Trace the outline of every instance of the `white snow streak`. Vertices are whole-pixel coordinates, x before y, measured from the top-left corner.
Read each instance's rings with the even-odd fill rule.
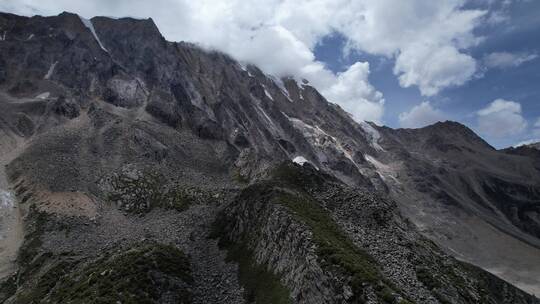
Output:
[[[390,177],[396,184],[401,184],[397,178],[396,177],[396,170],[394,169],[389,165],[384,164],[373,157],[369,155],[365,154],[367,155],[364,155],[365,160],[372,164],[375,167],[376,171],[383,180],[386,181],[386,177]]]
[[[54,71],[56,64],[57,66],[58,61],[56,61],[49,67],[48,71],[44,77],[44,79],[49,80],[52,75]]]
[[[319,148],[327,148],[329,147],[341,153],[348,159],[359,169],[361,169],[356,162],[355,162],[350,150],[350,149],[345,148],[343,144],[336,138],[330,135],[323,130],[318,126],[312,126],[299,119],[290,117],[284,114],[292,123],[295,128],[301,131],[304,136],[310,144]]]
[[[83,18],[84,17],[79,16],[80,19],[85,26],[90,30],[101,48],[106,52],[108,52],[108,51],[103,45],[99,39],[97,35],[91,20]]]
[[[238,64],[241,70],[245,71],[245,73],[246,71],[249,77],[254,77],[250,72],[246,63],[240,62],[238,62]]]
[[[267,75],[267,77],[271,79],[274,83],[282,92],[285,96],[290,102],[293,102],[282,80],[276,77],[271,75]]]
[[[387,170],[390,167],[386,165],[378,161],[378,160],[371,156],[366,154],[364,157],[366,160],[367,161],[374,165],[377,169]]]
[[[11,192],[0,189],[0,208],[12,208],[14,205],[14,196]]]
[[[376,149],[381,151],[385,150],[380,146],[378,142],[381,137],[379,132],[368,123],[364,121],[358,123],[361,127],[366,133],[370,142],[371,146]]]
[[[267,89],[265,85],[262,85],[264,89],[265,93],[265,94],[270,100],[274,101],[274,99]]]
[[[258,104],[257,104],[255,108],[264,118],[269,123],[270,129],[274,134],[278,134],[279,133],[278,129],[279,130],[273,121],[263,108]]]
[[[241,70],[248,72],[247,66],[243,63],[241,62],[237,62],[238,65]]]
[[[45,99],[49,98],[50,94],[49,92],[45,92],[43,93],[42,93],[36,96],[35,98],[38,99]]]

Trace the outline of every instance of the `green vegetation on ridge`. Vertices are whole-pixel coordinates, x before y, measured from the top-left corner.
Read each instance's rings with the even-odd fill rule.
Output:
[[[239,271],[238,277],[240,284],[245,288],[244,295],[248,303],[267,304],[291,304],[290,291],[281,282],[279,277],[266,269],[265,265],[257,264],[253,257],[253,252],[246,247],[245,244],[221,243],[222,246],[227,249],[227,259],[238,263]]]
[[[314,237],[313,241],[317,244],[317,252],[320,262],[323,267],[332,267],[337,266],[351,277],[350,284],[355,297],[361,297],[365,284],[369,284],[375,287],[375,291],[378,297],[385,303],[393,303],[395,298],[394,294],[398,293],[384,278],[375,260],[368,254],[356,246],[344,233],[338,226],[325,209],[307,195],[295,194],[282,192],[274,198],[274,202],[281,204],[289,208],[298,219],[309,226],[312,232]],[[363,299],[359,298],[358,300],[363,301]]]
[[[42,303],[71,303],[75,304],[92,303],[144,303],[150,304],[161,303],[164,298],[173,299],[176,303],[187,304],[192,302],[191,288],[193,282],[188,258],[179,250],[172,246],[155,243],[147,243],[126,249],[102,254],[99,258],[91,261],[83,260],[67,255],[53,256],[45,255],[36,278],[35,284],[31,284],[15,295],[15,304]]]
[[[365,283],[374,286],[377,297],[385,303],[394,303],[395,295],[401,293],[384,278],[376,261],[366,252],[354,244],[346,235],[330,215],[328,210],[324,209],[311,195],[307,193],[307,189],[323,187],[325,183],[334,181],[334,178],[319,172],[310,172],[316,169],[299,168],[296,164],[286,164],[278,165],[272,173],[273,181],[278,187],[293,188],[294,192],[279,191],[273,201],[289,208],[298,219],[309,226],[314,236],[314,241],[317,245],[317,253],[323,267],[337,266],[351,277],[351,287],[355,297],[361,297]]]
[[[188,288],[193,283],[188,258],[179,250],[174,247],[160,244],[152,244],[133,248],[114,254],[108,255],[84,267],[77,273],[64,278],[59,282],[59,287],[54,289],[51,298],[55,301],[61,300],[73,303],[114,303],[118,300],[122,303],[157,303],[164,294],[169,293],[175,297],[181,303],[191,303],[191,295]]]
[[[317,253],[321,266],[332,271],[339,269],[346,277],[350,278],[349,283],[353,292],[353,301],[364,302],[365,286],[372,286],[377,296],[382,303],[395,303],[399,297],[402,303],[411,303],[403,298],[400,291],[384,278],[376,261],[367,253],[356,246],[337,224],[326,209],[321,206],[318,201],[308,194],[305,188],[314,187],[321,187],[325,182],[325,178],[319,174],[309,174],[291,164],[283,164],[275,169],[272,173],[270,180],[260,182],[244,189],[237,199],[236,203],[244,202],[247,209],[254,205],[253,201],[258,201],[264,204],[278,204],[286,207],[297,220],[307,225],[313,234],[313,240],[317,246]],[[227,223],[218,223],[227,219],[218,218],[217,224],[222,243],[226,235]],[[245,243],[257,237],[259,231],[247,231],[243,237]],[[241,250],[245,253],[250,251],[244,245],[234,244],[228,244],[229,254],[234,246],[240,246],[233,250]],[[263,219],[252,219],[257,222]],[[242,254],[233,254],[238,257]]]

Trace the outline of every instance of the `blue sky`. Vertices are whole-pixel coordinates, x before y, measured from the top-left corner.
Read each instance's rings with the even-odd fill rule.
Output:
[[[394,127],[420,127],[442,120],[454,120],[466,124],[494,146],[500,148],[540,138],[540,0],[240,0],[114,0],[0,0],[0,10],[23,15],[55,15],[67,10],[85,17],[102,16],[152,18],[166,39],[173,41],[189,41],[209,49],[215,49],[228,53],[244,64],[255,64],[268,74],[308,79],[329,101],[339,104],[359,121],[366,120]]]
[[[417,87],[402,88],[393,72],[393,60],[382,56],[376,56],[361,52],[343,53],[347,38],[335,33],[324,38],[313,51],[317,59],[325,63],[335,73],[343,72],[355,61],[368,61],[371,66],[370,82],[375,88],[383,93],[386,101],[383,124],[397,128],[401,127],[398,119],[399,114],[409,110],[422,101],[430,101],[432,105],[443,112],[448,119],[461,122],[474,130],[495,147],[500,148],[540,137],[534,133],[534,125],[540,117],[540,58],[536,58],[519,65],[501,68],[486,68],[485,72],[462,85],[444,89],[436,95],[428,97],[423,96]],[[480,60],[487,54],[498,52],[505,52],[515,54],[538,54],[540,50],[540,1],[516,1],[507,6],[507,21],[497,24],[483,25],[476,30],[485,40],[468,51],[471,56]],[[521,104],[523,117],[528,123],[527,129],[517,134],[503,137],[491,136],[478,129],[475,113],[499,98]],[[474,8],[490,9],[489,3],[475,3]],[[492,2],[491,9],[501,5],[497,2]]]

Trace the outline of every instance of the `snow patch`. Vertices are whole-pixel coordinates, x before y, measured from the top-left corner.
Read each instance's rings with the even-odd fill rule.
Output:
[[[279,133],[278,128],[275,124],[273,120],[271,118],[261,106],[257,104],[255,108],[257,109],[257,110],[264,118],[268,123],[271,131],[275,134],[277,134]]]
[[[270,93],[265,89],[265,93],[268,98],[273,101],[274,100]]]
[[[244,63],[240,62],[237,62],[238,67],[243,71],[247,71],[246,72],[248,71],[247,67]]]
[[[255,101],[255,109],[258,113],[260,115],[258,116],[263,118],[268,124],[269,130],[272,134],[277,136],[280,132],[280,128],[276,125],[272,119],[266,112],[260,104],[261,100],[250,94],[251,98]]]
[[[274,101],[274,99],[267,89],[265,85],[262,85],[264,89],[265,94],[270,100]]]
[[[42,93],[36,96],[35,98],[38,99],[45,99],[49,98],[50,94],[49,92],[45,92],[43,93]]]
[[[14,196],[12,192],[0,189],[0,208],[13,208],[14,206],[15,197]]]
[[[371,163],[374,167],[378,169],[387,170],[389,167],[386,165],[382,163],[373,157],[369,155],[365,154],[367,155],[364,155],[365,160]]]
[[[303,136],[311,142],[317,146],[321,147],[329,144],[334,146],[338,141],[333,137],[329,135],[323,130],[317,126],[315,127],[310,125],[299,119],[286,116],[291,122],[295,128],[302,132]]]
[[[360,170],[360,166],[355,162],[350,150],[336,138],[330,135],[323,130],[318,126],[313,126],[308,124],[301,120],[296,118],[292,118],[284,114],[291,122],[296,129],[302,132],[302,134],[311,145],[323,150],[329,148],[333,149],[341,153],[355,165]]]
[[[293,102],[282,80],[272,75],[267,75],[272,81],[281,91],[287,99],[291,102]]]
[[[101,48],[102,49],[106,52],[108,52],[108,51],[103,45],[99,39],[92,23],[91,20],[83,18],[84,17],[79,16],[79,17],[82,22],[92,33],[94,37],[98,43]]]
[[[397,178],[396,177],[396,170],[395,170],[389,165],[384,164],[373,157],[369,155],[365,154],[367,155],[364,155],[365,160],[372,164],[374,166],[377,173],[381,178],[384,181],[386,181],[386,177],[388,177],[392,179],[396,184],[401,184]]]
[[[298,164],[302,166],[307,162],[308,162],[308,160],[302,156],[298,156],[296,157],[292,160],[293,162]]]
[[[34,34],[30,34],[26,40],[27,40],[27,41],[32,39],[35,35]]]
[[[0,41],[5,41],[6,39],[7,31],[4,31],[2,36],[0,36]]]
[[[319,171],[319,168],[307,160],[305,157],[301,156],[297,156],[291,161],[294,163],[298,164],[302,166],[304,166],[305,163],[309,163],[310,164],[318,171]]]
[[[241,62],[239,62],[237,63],[241,70],[246,71],[249,77],[254,77],[250,72],[248,68],[247,63]]]
[[[371,146],[377,150],[384,151],[385,151],[379,144],[378,142],[381,137],[380,133],[368,123],[366,121],[362,121],[358,123],[365,132],[367,136]]]
[[[58,61],[54,61],[56,62],[52,63],[48,70],[48,71],[44,77],[44,79],[48,80],[52,75],[54,71],[56,64],[57,66]]]
[[[307,89],[305,88],[309,86],[307,85],[302,83],[299,87],[300,91],[299,89],[299,97],[301,100],[305,100],[303,95],[305,90]]]
[[[274,124],[271,118],[270,117],[263,108],[258,105],[257,106],[257,107],[260,111],[263,116],[267,121],[273,125]]]

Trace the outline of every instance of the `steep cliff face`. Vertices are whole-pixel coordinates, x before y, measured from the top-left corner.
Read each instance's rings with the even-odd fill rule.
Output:
[[[444,246],[448,252],[478,264],[533,292],[539,285],[538,215],[539,173],[534,156],[497,152],[471,131],[456,123],[447,122],[417,130],[393,130],[365,122],[357,123],[337,105],[330,103],[306,82],[266,75],[255,66],[242,64],[221,53],[202,49],[194,44],[165,41],[151,19],[93,17],[90,21],[66,12],[54,17],[24,17],[0,13],[0,27],[6,34],[0,45],[0,146],[9,182],[0,185],[15,193],[25,218],[26,234],[17,262],[20,272],[30,273],[28,280],[1,290],[2,297],[15,301],[25,289],[42,288],[56,290],[62,286],[40,285],[39,280],[50,266],[74,252],[83,264],[98,260],[102,251],[131,248],[145,238],[173,246],[188,254],[193,277],[192,298],[193,303],[240,303],[253,297],[263,304],[269,296],[277,301],[330,302],[339,300],[443,302],[446,295],[458,303],[473,303],[486,296],[492,302],[535,301],[509,285],[478,270],[470,271],[441,253],[400,216],[392,200],[426,234]],[[278,164],[300,159],[328,175],[298,178],[299,184],[318,182],[318,193],[285,185],[259,187]],[[224,207],[222,218],[230,219],[218,239],[230,242],[228,250],[219,250],[216,240],[207,239],[215,214]],[[445,262],[456,266],[458,280],[479,282],[475,286],[452,283],[456,276],[443,274]],[[273,282],[271,286],[249,286],[252,276]],[[431,262],[419,272],[408,257]],[[489,259],[477,249],[490,248]],[[245,251],[250,260],[239,259],[237,254]],[[429,249],[406,249],[418,243]],[[500,264],[509,269],[501,271],[491,266]],[[349,193],[343,187],[358,189]]]
[[[135,121],[151,121],[163,123],[175,129],[188,130],[199,140],[209,140],[226,143],[231,151],[219,161],[230,166],[234,161],[248,175],[275,160],[292,159],[300,154],[321,168],[333,171],[351,182],[368,182],[358,169],[359,165],[365,162],[361,154],[352,153],[355,146],[371,148],[366,140],[366,131],[335,105],[330,104],[311,86],[297,83],[294,79],[271,79],[253,66],[243,66],[222,53],[206,52],[191,44],[167,42],[163,39],[152,20],[116,19],[97,17],[85,22],[76,15],[65,13],[55,17],[39,17],[27,18],[3,14],[9,34],[3,44],[3,88],[19,97],[34,97],[41,93],[42,103],[64,96],[68,103],[76,98],[76,104],[88,109],[88,114],[92,115],[93,110],[108,106],[108,111]],[[93,31],[84,25],[91,23]],[[48,33],[41,33],[45,27]]]

